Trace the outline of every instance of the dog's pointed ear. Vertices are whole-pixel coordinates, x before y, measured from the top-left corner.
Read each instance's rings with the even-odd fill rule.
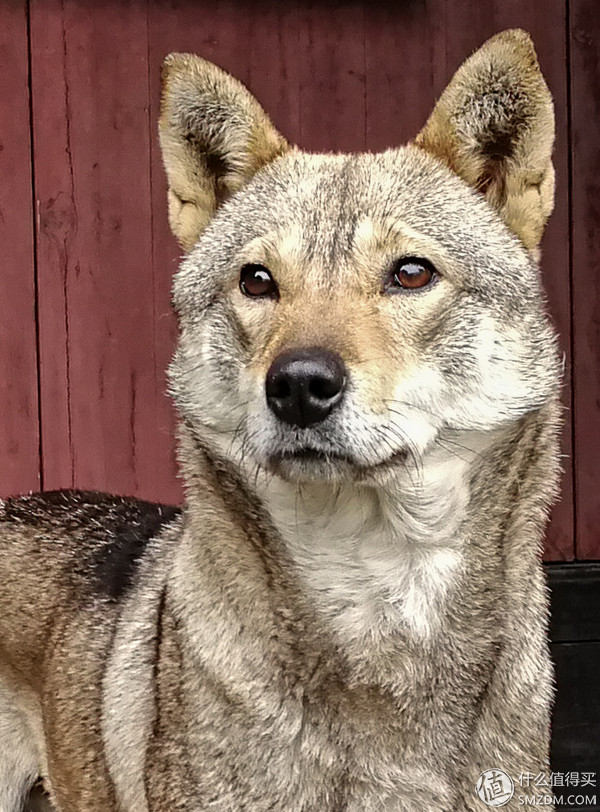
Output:
[[[160,142],[168,181],[169,219],[172,231],[186,252],[191,249],[221,203],[246,184],[259,169],[289,149],[287,142],[277,131],[255,98],[241,83],[211,63],[191,54],[169,54],[163,63],[161,115],[159,125]]]
[[[554,115],[551,95],[541,73],[530,36],[522,30],[507,30],[491,38],[461,66],[440,98],[424,128],[415,140],[415,144],[438,157],[467,182],[481,192],[499,212],[508,226],[531,252],[535,252],[540,242],[545,224],[553,208],[554,196],[554,172],[551,160],[554,137]]]

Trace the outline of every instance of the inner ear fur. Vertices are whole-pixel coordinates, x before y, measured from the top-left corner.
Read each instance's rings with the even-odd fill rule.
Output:
[[[221,203],[246,184],[257,171],[289,149],[288,143],[277,131],[253,95],[238,81],[216,66],[192,54],[169,54],[163,63],[161,113],[159,124],[159,136],[168,183],[169,218],[171,228],[185,252],[191,249]]]
[[[554,172],[551,160],[554,138],[554,113],[551,95],[541,73],[532,42],[527,32],[518,29],[505,31],[491,38],[461,66],[441,96],[424,128],[413,142],[443,161],[464,180],[481,192],[498,211],[508,226],[531,252],[535,253],[554,202]]]

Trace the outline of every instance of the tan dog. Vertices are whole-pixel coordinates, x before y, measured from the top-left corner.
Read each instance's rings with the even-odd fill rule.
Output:
[[[453,812],[486,808],[474,790],[481,772],[497,767],[513,777],[546,769],[552,677],[546,637],[547,599],[540,559],[543,526],[556,489],[559,362],[534,260],[553,197],[551,99],[527,34],[512,30],[494,37],[460,68],[412,146],[373,155],[311,155],[289,147],[248,91],[218,68],[190,55],[172,55],[165,60],[161,139],[168,179],[171,227],[188,253],[175,280],[175,303],[182,328],[170,382],[181,419],[180,458],[188,495],[183,512],[126,499],[79,493],[42,494],[8,501],[0,508],[0,812],[16,812],[39,773],[60,812],[245,810],[295,812]],[[517,793],[504,808],[520,807]]]

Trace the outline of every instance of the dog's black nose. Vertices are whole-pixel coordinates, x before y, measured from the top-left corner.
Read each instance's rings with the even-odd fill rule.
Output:
[[[335,353],[318,348],[287,351],[278,356],[271,365],[266,378],[266,395],[269,408],[284,422],[303,428],[323,421],[342,399],[346,383],[346,372],[342,359]]]

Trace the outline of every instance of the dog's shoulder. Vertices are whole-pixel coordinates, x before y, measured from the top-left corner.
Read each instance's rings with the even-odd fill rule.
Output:
[[[150,540],[156,537],[178,520],[181,512],[177,507],[91,491],[62,490],[15,497],[0,503],[0,522],[7,523],[20,530],[38,546],[60,548],[62,552],[68,551],[74,569],[88,581],[93,588],[111,600],[119,599],[130,585],[138,564]]]

